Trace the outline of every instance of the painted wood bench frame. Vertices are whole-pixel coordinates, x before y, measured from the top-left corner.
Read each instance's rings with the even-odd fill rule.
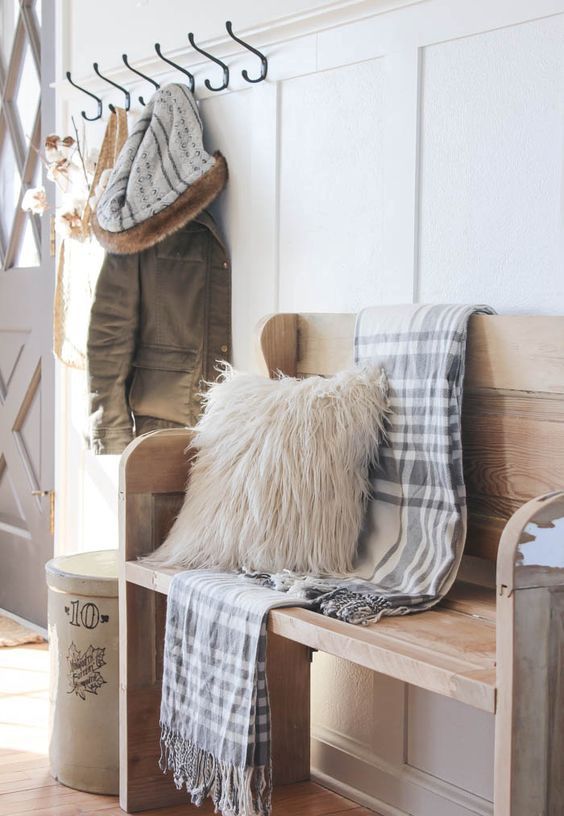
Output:
[[[475,316],[470,323],[463,418],[465,473],[469,497],[469,532],[465,551],[475,558],[497,562],[495,591],[458,581],[441,607],[405,618],[386,619],[370,627],[354,627],[302,609],[272,610],[269,619],[268,677],[273,721],[273,766],[276,785],[309,778],[309,684],[311,649],[320,650],[495,714],[494,816],[561,816],[564,809],[564,491],[556,490],[564,485],[564,318]],[[186,802],[186,793],[175,789],[172,779],[158,770],[160,689],[166,596],[173,571],[147,569],[135,560],[161,544],[182,502],[191,454],[184,453],[191,436],[188,430],[165,430],[144,435],[131,444],[122,457],[120,479],[120,805],[129,813]],[[259,335],[263,366],[271,376],[278,370],[290,375],[330,374],[351,364],[354,315],[290,315],[274,315],[261,323]]]

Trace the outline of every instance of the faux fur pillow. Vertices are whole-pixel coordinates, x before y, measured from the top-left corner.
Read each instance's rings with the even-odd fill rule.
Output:
[[[351,570],[369,489],[368,472],[371,463],[376,460],[387,411],[387,384],[382,370],[372,367],[347,370],[327,379],[317,376],[301,380],[284,377],[275,380],[226,368],[220,382],[211,386],[205,397],[205,411],[196,428],[193,443],[198,452],[190,476],[183,507],[165,543],[150,558],[150,562],[192,568],[246,569],[273,573],[286,569],[310,575],[343,575]]]

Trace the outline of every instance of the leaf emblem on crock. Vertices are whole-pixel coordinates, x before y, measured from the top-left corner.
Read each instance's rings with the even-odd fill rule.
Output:
[[[68,694],[74,693],[82,700],[87,700],[87,693],[97,695],[98,689],[107,682],[99,670],[106,665],[105,656],[105,647],[97,647],[92,644],[82,653],[72,641],[67,654],[67,661],[69,668],[68,676],[70,687]]]

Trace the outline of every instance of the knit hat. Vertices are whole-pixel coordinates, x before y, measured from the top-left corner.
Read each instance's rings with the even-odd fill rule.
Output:
[[[92,228],[101,245],[111,253],[128,254],[140,251],[154,245],[192,220],[219,195],[227,180],[227,167],[224,157],[217,151],[212,157],[204,150],[202,138],[202,122],[193,96],[186,86],[179,84],[168,84],[155,92],[121,150],[106,188],[98,202]]]

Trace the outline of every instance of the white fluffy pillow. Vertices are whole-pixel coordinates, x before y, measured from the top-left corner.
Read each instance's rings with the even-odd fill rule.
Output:
[[[219,382],[211,386],[205,397],[205,411],[196,428],[193,443],[198,452],[188,483],[184,504],[164,544],[149,559],[154,563],[192,568],[246,569],[264,572],[278,572],[284,569],[311,575],[343,575],[351,570],[370,486],[368,478],[369,465],[376,460],[387,411],[387,384],[382,370],[372,367],[347,370],[327,379],[317,376],[301,380],[285,377],[272,380],[261,376],[237,372],[227,367]]]

